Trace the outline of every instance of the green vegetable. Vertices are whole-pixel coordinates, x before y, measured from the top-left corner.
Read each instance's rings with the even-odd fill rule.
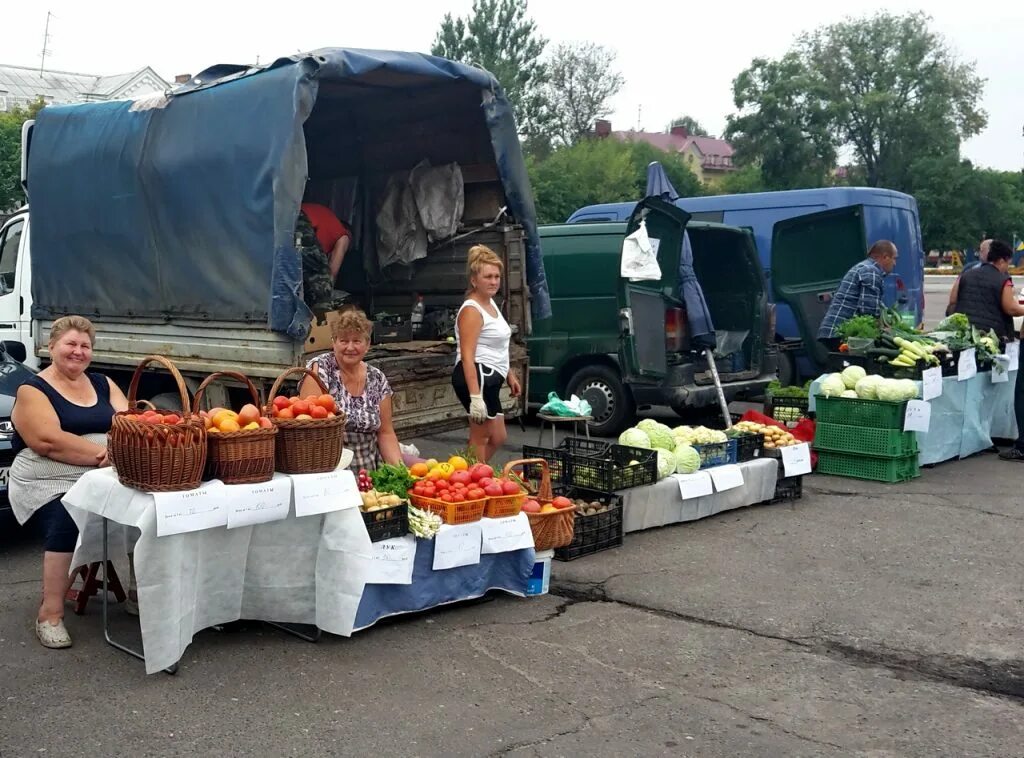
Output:
[[[961,313],[955,313],[942,320],[937,327],[935,331],[945,331],[967,333],[971,331],[971,325],[965,314]]]
[[[659,448],[657,451],[657,471],[658,479],[662,479],[674,473],[675,473],[677,464],[673,452],[668,450]]]
[[[384,463],[376,470],[369,472],[370,478],[376,490],[381,493],[395,494],[404,499],[408,497],[408,490],[414,485],[414,481],[405,465],[401,464],[396,465]]]
[[[671,450],[675,447],[676,442],[671,429],[664,425],[658,424],[658,426],[646,429],[652,447],[658,449]]]
[[[835,397],[839,396],[847,389],[842,377],[840,374],[834,373],[829,375],[821,382],[820,387],[822,394],[826,397]]]
[[[861,366],[852,365],[845,368],[841,373],[841,377],[847,390],[852,390],[858,381],[866,376],[866,372]]]
[[[682,474],[688,474],[696,472],[700,467],[701,461],[699,453],[692,447],[686,444],[678,444],[673,452],[676,466],[676,472]]]
[[[618,439],[618,444],[633,447],[648,449],[652,448],[651,440],[647,433],[640,429],[636,428],[630,428],[621,433]]]
[[[837,331],[840,336],[847,339],[852,338],[865,338],[874,339],[880,336],[881,332],[879,328],[878,321],[875,317],[867,315],[860,315],[849,319],[838,325]]]
[[[806,382],[803,387],[788,386],[784,387],[777,380],[773,380],[766,388],[766,392],[773,397],[783,397],[808,398],[811,381]]]

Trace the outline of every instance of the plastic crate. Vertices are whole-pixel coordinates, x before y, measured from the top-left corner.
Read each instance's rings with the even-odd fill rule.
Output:
[[[362,517],[372,543],[403,536],[408,532],[408,503],[403,504],[376,511],[362,511]]]
[[[596,457],[601,457],[607,454],[611,444],[601,440],[592,440],[588,438],[574,437],[568,437],[559,442],[559,448],[569,454]]]
[[[797,500],[802,498],[802,488],[803,476],[796,476],[792,477],[778,477],[774,494],[768,504],[773,504]]]
[[[819,451],[818,457],[817,473],[889,483],[904,482],[918,477],[920,472],[917,454],[896,458],[889,458],[824,451]]]
[[[809,415],[809,397],[775,397],[769,394],[765,400],[765,414],[784,424],[795,426],[798,422]]]
[[[727,442],[692,445],[693,449],[697,451],[700,457],[700,469],[704,469],[721,465],[725,465],[736,462],[736,456],[737,446],[735,440],[727,440]]]
[[[439,515],[445,524],[456,525],[479,521],[483,517],[488,498],[483,498],[469,501],[448,503],[440,499],[411,495],[410,497],[414,505],[423,510],[428,510]]]
[[[855,427],[868,427],[878,429],[891,429],[902,430],[907,401],[896,402],[836,397],[826,397],[819,394],[816,398],[816,422]]]
[[[919,450],[915,432],[904,432],[897,429],[886,429],[840,425],[818,422],[816,426],[814,449],[818,451],[840,452],[881,457],[903,457],[917,454]]]
[[[580,557],[621,546],[623,542],[623,497],[617,494],[576,487],[558,488],[557,493],[571,499],[579,498],[589,502],[595,501],[610,506],[609,510],[594,515],[584,516],[577,510],[574,519],[574,532],[573,541],[567,546],[555,549],[555,559],[562,561],[570,561]]]
[[[653,450],[629,447],[616,444],[611,444],[606,455],[599,458],[566,454],[567,484],[593,490],[611,492],[655,483],[657,479],[657,453]]]
[[[765,437],[761,433],[744,433],[732,438],[732,440],[735,444],[735,462],[746,462],[760,457],[763,449]]]
[[[567,452],[563,449],[556,449],[536,446],[524,445],[522,451],[524,459],[537,458],[544,459],[548,464],[552,485],[568,484],[567,471]],[[523,473],[525,478],[535,485],[539,483],[540,477],[540,467],[532,464],[523,465]]]

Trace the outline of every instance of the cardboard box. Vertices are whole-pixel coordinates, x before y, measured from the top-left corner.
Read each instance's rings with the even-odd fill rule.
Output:
[[[315,316],[311,322],[311,329],[304,346],[304,353],[320,352],[332,349],[331,325],[340,315],[340,311],[330,311],[319,317]]]

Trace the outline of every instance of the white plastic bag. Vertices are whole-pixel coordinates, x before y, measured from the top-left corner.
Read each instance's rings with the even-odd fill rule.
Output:
[[[624,239],[622,248],[620,274],[622,278],[627,278],[632,281],[653,280],[660,281],[662,276],[657,259],[657,250],[648,236],[645,222],[642,220],[638,229]]]

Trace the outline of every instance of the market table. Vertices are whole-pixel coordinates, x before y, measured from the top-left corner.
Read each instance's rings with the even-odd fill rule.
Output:
[[[920,465],[927,465],[969,456],[993,447],[993,438],[1016,439],[1017,433],[1013,409],[1015,373],[1010,371],[1008,382],[992,382],[991,371],[983,371],[968,379],[960,382],[957,376],[942,377],[942,394],[930,400],[931,412],[929,432],[917,432]],[[819,377],[811,385],[809,410],[814,411],[814,401],[823,377]]]
[[[294,497],[286,518],[272,522],[229,529],[218,527],[158,537],[156,503],[153,495],[122,486],[110,468],[87,472],[64,497],[64,502],[82,533],[72,565],[104,560],[104,530],[109,526],[109,556],[116,561],[133,546],[146,673],[172,669],[199,630],[241,619],[307,625],[346,637],[386,616],[423,610],[440,604],[477,597],[492,587],[523,595],[533,566],[533,549],[482,556],[478,565],[432,572],[433,542],[418,539],[412,585],[367,585],[366,580],[373,549],[358,508],[352,507],[320,515],[295,517]],[[132,651],[108,639],[122,650]]]
[[[690,521],[708,517],[721,512],[768,501],[774,496],[779,462],[773,458],[758,458],[738,465],[743,475],[743,486],[699,497],[683,499],[676,479],[670,476],[653,484],[622,491],[624,514],[624,532],[628,533],[675,523]]]

